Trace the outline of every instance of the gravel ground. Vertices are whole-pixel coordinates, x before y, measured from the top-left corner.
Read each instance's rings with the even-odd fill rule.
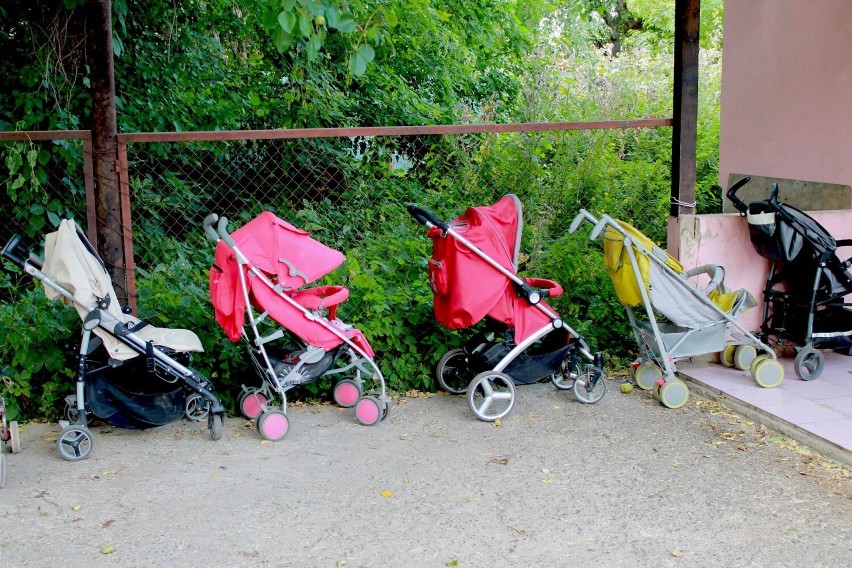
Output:
[[[677,411],[665,409],[644,392],[621,394],[610,380],[610,391],[598,405],[585,406],[547,384],[519,387],[515,411],[498,426],[476,420],[461,397],[412,393],[395,401],[390,417],[372,429],[355,424],[351,412],[328,405],[290,407],[291,433],[282,443],[264,443],[245,419],[227,419],[223,440],[211,442],[203,424],[179,423],[147,431],[128,431],[95,426],[96,447],[88,461],[63,462],[55,452],[56,424],[27,424],[22,428],[22,454],[6,454],[7,484],[0,492],[0,566],[230,566],[311,567],[674,566],[835,567],[852,565],[852,478],[849,471],[715,403],[692,396],[689,406]]]

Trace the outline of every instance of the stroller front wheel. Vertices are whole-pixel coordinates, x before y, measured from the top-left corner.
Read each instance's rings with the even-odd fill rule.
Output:
[[[473,379],[468,387],[466,396],[469,408],[476,415],[479,420],[492,422],[508,414],[514,405],[515,397],[515,388],[513,379],[507,374],[494,371],[486,371],[478,375]]]
[[[210,436],[213,441],[217,441],[221,439],[223,434],[223,423],[224,419],[222,414],[218,413],[215,414],[211,413],[208,416],[208,429]]]
[[[94,445],[94,440],[90,432],[87,427],[70,424],[63,429],[57,440],[57,450],[62,458],[69,461],[79,461],[87,458],[93,449]]]
[[[592,404],[596,403],[602,399],[606,392],[606,383],[604,377],[599,377],[596,383],[592,384],[592,374],[588,372],[577,377],[574,381],[572,388],[573,394],[578,401],[587,404]]]
[[[806,346],[799,351],[794,360],[794,367],[796,374],[801,380],[808,381],[815,380],[822,374],[825,364],[825,360],[823,354],[818,350],[810,346]]]
[[[665,382],[662,386],[658,386],[656,390],[656,397],[665,407],[673,409],[678,409],[685,405],[688,399],[689,393],[687,385],[683,382],[679,380],[673,380]]]
[[[194,393],[186,398],[185,407],[185,415],[189,421],[200,421],[208,417],[210,409],[210,401],[203,399],[201,395],[197,393]]]

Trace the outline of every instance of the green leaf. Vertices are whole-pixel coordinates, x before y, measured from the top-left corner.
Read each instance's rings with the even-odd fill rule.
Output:
[[[308,59],[312,61],[316,59],[322,46],[322,42],[319,37],[315,34],[313,34],[307,44],[306,51]]]
[[[297,21],[296,14],[290,10],[286,12],[281,12],[278,16],[278,21],[283,30],[289,34],[292,34]]]
[[[331,19],[327,19],[330,26],[344,33],[352,33],[356,31],[357,27],[354,19],[351,14],[342,14],[339,18],[336,23],[332,23]]]
[[[309,37],[313,31],[312,20],[308,13],[303,13],[299,15],[299,31],[303,37]]]
[[[362,44],[358,49],[355,54],[350,57],[349,68],[353,76],[359,77],[365,74],[368,64],[375,58],[375,52],[372,46],[368,44]]]

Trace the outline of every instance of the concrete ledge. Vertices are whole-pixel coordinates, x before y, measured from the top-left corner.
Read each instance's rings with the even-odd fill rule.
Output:
[[[708,385],[688,375],[688,371],[679,370],[678,374],[680,378],[686,382],[690,391],[700,396],[725,404],[730,407],[736,412],[767,427],[791,438],[802,444],[847,467],[852,467],[852,451],[831,442],[765,411],[751,404],[738,399],[729,394]]]

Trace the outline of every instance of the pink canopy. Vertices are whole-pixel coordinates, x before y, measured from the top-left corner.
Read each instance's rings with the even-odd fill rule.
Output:
[[[343,254],[311,238],[307,232],[297,228],[267,211],[231,234],[237,248],[248,260],[250,264],[265,274],[277,289],[247,275],[248,265],[243,267],[250,299],[254,306],[269,313],[272,318],[310,344],[330,350],[344,342],[327,326],[340,324],[309,319],[283,295],[293,299],[309,310],[334,308],[343,296],[338,288],[325,287],[309,292],[299,288],[327,274],[342,264],[345,259]],[[232,341],[238,341],[245,321],[246,299],[241,289],[238,263],[235,252],[224,241],[220,241],[216,248],[214,265],[210,272],[210,293],[217,321]],[[373,357],[373,352],[362,333],[356,329],[338,325],[337,329]]]
[[[427,235],[433,239],[433,256],[429,263],[430,283],[434,293],[434,308],[436,320],[449,329],[459,329],[472,326],[487,316],[515,328],[515,341],[520,342],[549,323],[551,318],[516,294],[515,286],[507,276],[490,265],[459,240],[451,236],[442,236],[440,227],[432,227]],[[512,274],[516,274],[522,222],[521,204],[515,195],[507,195],[491,206],[471,207],[450,224],[450,228],[478,248],[487,256]]]

